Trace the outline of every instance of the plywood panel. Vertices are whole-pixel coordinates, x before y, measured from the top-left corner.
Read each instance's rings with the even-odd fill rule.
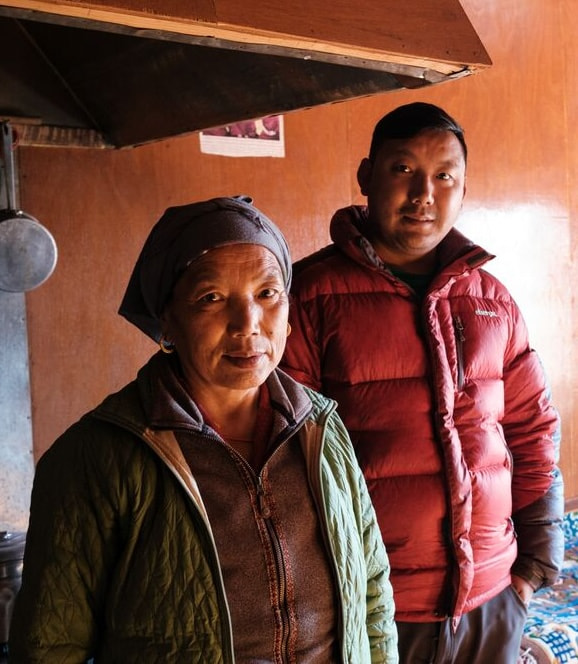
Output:
[[[574,137],[578,119],[574,41],[576,22],[573,0],[546,3],[541,0],[468,0],[464,5],[494,59],[494,66],[480,75],[419,91],[392,93],[286,115],[286,159],[233,159],[200,154],[196,135],[119,153],[21,148],[21,197],[24,208],[45,223],[55,236],[62,254],[53,278],[27,295],[29,323],[33,418],[36,455],[42,452],[62,429],[111,390],[123,385],[155,347],[115,313],[133,262],[150,227],[166,206],[220,194],[247,193],[284,229],[297,258],[325,244],[332,210],[362,200],[354,176],[359,159],[366,154],[373,125],[381,115],[400,103],[420,99],[443,105],[464,124],[470,149],[468,193],[463,212],[462,229],[499,256],[492,268],[514,292],[528,321],[532,342],[542,356],[563,421],[562,465],[568,498],[578,496],[577,388],[578,318],[573,286],[577,282],[578,221],[578,147]]]
[[[578,509],[578,377],[576,367],[578,367],[578,299],[577,295],[578,271],[578,145],[575,129],[578,125],[578,95],[576,91],[578,76],[578,58],[576,54],[576,35],[578,35],[578,15],[575,0],[562,0],[560,4],[561,24],[566,27],[562,31],[560,47],[564,58],[559,75],[563,80],[566,93],[563,107],[558,109],[558,117],[565,117],[566,132],[563,150],[567,156],[566,186],[562,185],[562,189],[567,191],[568,201],[571,265],[567,273],[560,272],[559,280],[565,279],[570,306],[565,308],[563,313],[571,328],[571,335],[559,337],[559,341],[564,347],[564,359],[558,369],[563,381],[565,414],[564,427],[563,463],[566,476],[566,495],[575,498],[575,508]]]

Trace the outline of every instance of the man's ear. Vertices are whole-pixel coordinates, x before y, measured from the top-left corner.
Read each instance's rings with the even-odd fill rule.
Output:
[[[360,163],[358,168],[357,175],[357,180],[360,187],[361,192],[364,196],[368,195],[372,172],[373,165],[369,158],[363,158]]]

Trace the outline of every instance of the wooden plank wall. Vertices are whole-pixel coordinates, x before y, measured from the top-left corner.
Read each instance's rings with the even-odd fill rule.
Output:
[[[574,0],[468,0],[463,3],[495,66],[471,77],[412,92],[396,92],[289,114],[285,118],[286,158],[227,158],[200,154],[197,135],[123,151],[20,148],[21,206],[51,229],[60,249],[59,264],[50,280],[27,295],[34,443],[37,458],[62,430],[111,391],[122,387],[156,347],[115,313],[135,259],[149,229],[167,206],[223,194],[248,193],[286,231],[295,259],[326,244],[328,219],[335,208],[362,200],[354,177],[359,159],[365,155],[374,121],[396,105],[419,99],[441,104],[464,124],[470,149],[468,192],[460,228],[498,256],[491,269],[508,284],[525,312],[533,342],[543,359],[563,421],[562,465],[568,498],[578,497],[577,366],[578,311],[571,285],[578,283],[575,255],[578,248],[578,150],[574,129],[578,124],[577,67],[572,38],[578,31]]]

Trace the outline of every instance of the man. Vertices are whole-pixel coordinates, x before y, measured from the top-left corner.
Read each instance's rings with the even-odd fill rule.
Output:
[[[528,603],[535,590],[556,580],[562,557],[562,483],[556,463],[557,414],[550,403],[540,362],[529,345],[526,326],[507,288],[481,267],[493,257],[454,229],[465,196],[467,150],[462,128],[434,104],[416,103],[399,107],[381,119],[374,131],[369,156],[361,161],[357,178],[368,207],[353,206],[337,211],[330,224],[333,244],[294,265],[292,329],[282,366],[298,380],[334,398],[354,444],[369,487],[391,563],[401,663],[434,662],[469,664],[510,664],[516,661]]]

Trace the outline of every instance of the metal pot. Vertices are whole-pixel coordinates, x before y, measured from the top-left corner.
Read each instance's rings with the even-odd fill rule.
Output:
[[[8,641],[10,623],[15,599],[21,585],[23,561],[25,544],[26,534],[19,532],[14,533],[0,530],[0,648],[5,649]]]
[[[0,290],[10,292],[24,292],[37,287],[51,275],[55,267],[57,258],[57,248],[54,239],[48,230],[33,217],[16,208],[12,136],[12,131],[8,122],[0,123],[2,134],[3,156],[8,207],[0,211]]]

